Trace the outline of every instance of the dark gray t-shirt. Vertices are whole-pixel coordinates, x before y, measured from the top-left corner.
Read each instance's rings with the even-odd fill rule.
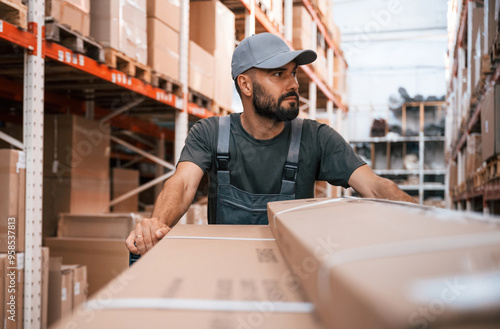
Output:
[[[231,118],[231,133],[229,147],[230,158],[229,167],[231,184],[238,188],[253,194],[278,194],[280,191],[282,174],[287,156],[290,141],[291,127],[290,121],[285,123],[285,127],[280,134],[269,140],[259,140],[254,138],[244,130],[241,124],[240,113],[232,113]],[[349,144],[334,130],[330,127],[314,120],[304,119],[300,148],[295,197],[298,199],[314,197],[314,185],[316,180],[327,181],[332,185],[348,187],[348,181],[352,173],[359,167],[365,164],[353,151]],[[209,172],[209,223],[215,223],[217,185],[216,162],[218,127],[218,117],[212,117],[196,122],[190,130],[180,157],[179,162],[188,161],[196,164],[205,172]]]

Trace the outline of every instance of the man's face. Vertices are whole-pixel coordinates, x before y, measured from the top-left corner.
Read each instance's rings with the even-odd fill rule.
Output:
[[[299,112],[299,103],[298,84],[296,78],[297,65],[292,62],[278,69],[266,70],[257,70],[255,74],[255,78],[252,84],[253,88],[253,103],[256,113],[260,116],[274,120],[278,122],[286,121],[290,121],[296,118]]]

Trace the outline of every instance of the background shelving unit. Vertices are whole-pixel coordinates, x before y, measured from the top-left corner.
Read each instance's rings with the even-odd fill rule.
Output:
[[[444,148],[445,139],[444,135],[434,128],[440,121],[444,120],[444,102],[407,102],[398,109],[393,111],[396,118],[400,123],[401,135],[389,131],[390,127],[386,125],[385,136],[349,141],[356,152],[363,156],[376,174],[391,179],[397,183],[398,187],[418,199],[420,204],[430,204],[444,207],[445,193],[447,189],[445,181]]]
[[[499,130],[492,121],[488,130],[485,124],[489,115],[496,116],[498,112],[498,105],[492,100],[500,75],[499,31],[498,14],[495,10],[495,1],[469,1],[455,0],[450,3],[450,20],[448,58],[449,63],[447,103],[447,168],[450,191],[449,207],[453,209],[480,212],[487,214],[500,214],[500,176],[498,169],[500,161],[497,154],[485,151],[485,146],[493,144]]]

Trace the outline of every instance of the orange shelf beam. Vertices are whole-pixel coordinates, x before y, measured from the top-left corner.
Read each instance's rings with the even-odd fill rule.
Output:
[[[309,76],[309,78],[316,83],[318,87],[324,94],[329,100],[333,101],[336,106],[341,109],[345,112],[347,111],[345,105],[340,102],[321,79],[317,76],[309,66],[304,65],[299,67]],[[279,32],[269,20],[265,14],[259,7],[255,7],[253,11],[247,0],[240,0],[246,9],[250,12],[254,11],[255,17],[267,31],[274,34],[278,36],[284,40],[284,36]],[[287,43],[292,51],[294,48],[288,41]]]
[[[8,41],[29,50],[34,51],[36,47],[36,40],[35,35],[29,32],[22,30],[16,26],[2,20],[0,20],[0,38]]]

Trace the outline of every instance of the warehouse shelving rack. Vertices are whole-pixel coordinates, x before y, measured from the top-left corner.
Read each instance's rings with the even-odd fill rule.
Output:
[[[426,193],[432,191],[438,193],[445,200],[447,189],[445,177],[446,171],[444,163],[444,152],[445,136],[428,136],[424,134],[425,122],[432,123],[432,121],[426,119],[426,113],[431,112],[433,117],[436,117],[436,123],[444,118],[444,102],[437,101],[435,102],[408,102],[402,105],[401,110],[401,129],[402,135],[397,137],[373,137],[362,139],[351,140],[350,143],[356,151],[358,144],[370,144],[370,159],[371,167],[376,174],[382,176],[399,177],[418,176],[418,184],[397,184],[400,189],[412,194],[416,192],[418,196],[419,204],[424,204]],[[407,154],[407,148],[410,144],[418,147],[418,168],[413,169],[393,168],[393,159],[394,148],[397,147],[401,152],[401,163],[399,167],[403,167],[403,160]],[[426,153],[426,146],[436,146],[443,158],[442,168],[436,168],[426,169],[426,161],[429,156]],[[418,127],[418,136],[406,136],[407,128],[410,122],[409,115],[410,109],[418,115],[413,125]],[[377,151],[385,152],[385,159],[375,156],[380,153]],[[380,159],[385,160],[382,168],[378,168],[378,163]],[[433,176],[430,182],[426,182],[425,178]],[[389,132],[389,126],[386,127],[385,135]]]
[[[45,0],[28,0],[28,31],[21,29],[8,22],[0,20],[0,49],[3,53],[0,62],[0,97],[8,104],[23,103],[23,111],[14,113],[0,113],[0,120],[19,122],[21,116],[24,126],[24,141],[17,141],[2,133],[0,137],[23,149],[26,154],[27,180],[25,271],[24,302],[24,328],[40,328],[40,317],[41,255],[43,160],[43,117],[46,109],[56,113],[67,113],[69,107],[75,115],[83,115],[89,118],[109,121],[112,126],[128,131],[156,138],[160,156],[152,155],[129,143],[125,146],[158,165],[170,169],[169,173],[161,175],[149,183],[111,201],[111,205],[163,181],[173,173],[173,166],[164,160],[165,140],[175,140],[175,160],[178,158],[187,133],[189,120],[217,115],[209,110],[188,101],[189,95],[188,86],[189,0],[181,0],[180,59],[180,77],[181,91],[176,93],[153,85],[127,75],[83,54],[79,53],[52,41],[45,40]],[[309,117],[314,119],[318,105],[326,108],[332,123],[335,105],[339,118],[348,108],[339,96],[320,79],[310,67],[303,67],[303,74],[298,78],[307,82],[304,87],[309,99],[301,98],[305,104],[300,109],[309,109]],[[248,24],[247,35],[255,32],[255,19],[268,31],[281,36],[290,44],[292,37],[292,0],[285,0],[285,34],[280,33],[253,0],[239,0],[235,3],[246,10],[246,19],[254,24]],[[334,56],[348,68],[339,47],[334,43],[309,0],[302,0],[303,4],[313,18],[315,26],[323,35],[328,45],[329,84],[333,85],[333,64]],[[144,109],[159,116],[170,116],[176,127],[175,132],[152,123],[124,113],[133,109],[137,113]],[[123,141],[113,136],[114,142],[124,145]],[[117,99],[121,100],[118,106],[113,102]],[[115,155],[123,158],[124,153]]]
[[[493,49],[487,49],[481,41],[482,57],[481,67],[482,77],[480,88],[476,89],[471,96],[472,100],[468,106],[468,115],[461,121],[456,134],[450,137],[446,160],[448,177],[450,173],[451,162],[460,163],[467,144],[467,138],[470,134],[481,131],[481,112],[485,102],[484,95],[500,81],[500,65],[497,65],[499,59],[494,52],[495,47],[498,47],[499,27],[496,26],[495,31],[496,35]],[[475,211],[481,211],[485,214],[500,214],[500,177],[495,171],[500,161],[497,156],[487,162],[463,182],[450,190],[450,207],[458,210]],[[458,26],[450,35],[449,55],[450,59],[451,75],[448,87],[448,103],[452,94],[458,93],[458,87],[453,85],[453,79],[457,78],[457,74],[459,62],[457,58],[459,49],[467,49],[466,42],[468,29],[469,3],[475,3],[479,5],[486,5],[486,1],[458,0],[460,11],[457,15]],[[448,111],[459,111],[449,104]]]

